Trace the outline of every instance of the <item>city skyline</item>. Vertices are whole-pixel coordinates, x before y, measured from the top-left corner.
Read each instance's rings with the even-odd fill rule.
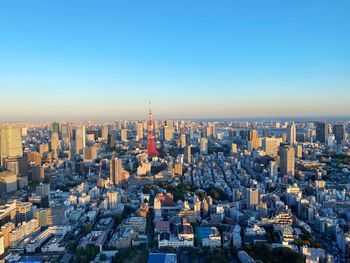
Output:
[[[350,24],[350,19],[347,15],[350,8],[349,2],[329,3],[322,1],[315,4],[298,1],[287,3],[232,2],[226,1],[215,5],[209,1],[201,2],[152,3],[132,5],[126,3],[106,2],[102,4],[81,2],[67,3],[58,5],[39,2],[25,3],[13,1],[3,1],[0,9],[1,37],[5,41],[0,41],[0,87],[3,99],[0,108],[1,119],[10,121],[52,119],[106,119],[110,118],[141,119],[148,107],[148,101],[152,100],[156,118],[235,118],[349,115],[350,84],[350,55],[348,51],[350,36],[346,32]]]

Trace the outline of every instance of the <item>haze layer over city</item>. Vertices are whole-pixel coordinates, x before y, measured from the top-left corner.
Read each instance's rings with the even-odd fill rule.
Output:
[[[193,263],[279,262],[336,263],[349,262],[350,254],[350,52],[350,1],[344,1],[121,1],[34,1],[0,0],[0,262],[80,262]]]

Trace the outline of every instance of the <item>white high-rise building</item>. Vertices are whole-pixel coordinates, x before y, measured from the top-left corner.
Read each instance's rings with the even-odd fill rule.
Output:
[[[78,154],[82,154],[84,149],[86,145],[85,130],[85,126],[81,126],[83,127],[77,127],[76,130],[75,147],[75,153]]]
[[[330,148],[331,147],[333,146],[335,142],[335,138],[334,134],[329,134],[327,140],[327,144]]]
[[[294,122],[292,122],[289,126],[288,124],[287,131],[287,136],[288,142],[292,145],[296,144],[296,126]]]
[[[208,139],[203,137],[200,140],[200,154],[204,155],[207,154],[208,154]]]

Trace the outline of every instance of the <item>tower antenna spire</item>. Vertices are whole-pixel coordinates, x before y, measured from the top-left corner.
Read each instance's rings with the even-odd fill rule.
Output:
[[[151,105],[151,101],[149,101],[150,108],[149,112],[148,129],[148,137],[147,150],[147,154],[152,155],[150,156],[155,156],[159,153],[158,152],[155,145],[153,131],[153,123],[152,116]]]

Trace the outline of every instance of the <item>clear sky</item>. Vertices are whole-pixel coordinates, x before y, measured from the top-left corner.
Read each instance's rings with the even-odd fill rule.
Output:
[[[30,1],[0,0],[0,119],[42,118],[46,117],[59,118],[91,117],[136,118],[147,117],[148,100],[151,100],[155,118],[224,117],[293,116],[320,115],[350,115],[350,0],[287,0],[283,1],[255,0],[230,1],[222,0],[158,0],[126,1],[88,0]]]

